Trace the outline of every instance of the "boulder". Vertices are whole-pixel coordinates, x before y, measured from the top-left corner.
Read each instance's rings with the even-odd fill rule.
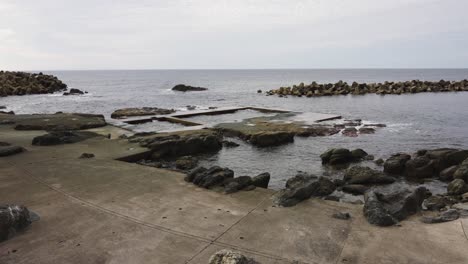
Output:
[[[249,139],[250,143],[256,146],[261,147],[277,146],[280,145],[294,142],[294,136],[295,134],[291,132],[283,132],[279,131],[281,132],[262,132],[254,134]]]
[[[178,84],[171,89],[174,91],[184,92],[195,91],[204,91],[208,90],[207,88],[199,87],[195,87],[182,84]]]
[[[257,187],[264,188],[268,188],[268,185],[271,177],[269,173],[267,172],[260,174],[252,178],[252,185],[253,185]]]
[[[454,165],[454,166],[449,167],[441,171],[439,175],[439,180],[443,181],[448,182],[452,181],[454,178],[454,173],[457,171],[458,167],[459,166]]]
[[[111,118],[116,119],[121,119],[129,117],[137,116],[158,115],[166,115],[170,114],[175,113],[175,110],[171,109],[166,109],[154,107],[144,107],[140,108],[127,108],[119,109],[115,111],[111,114]]]
[[[461,163],[458,167],[456,171],[454,172],[453,177],[455,179],[461,179],[465,181],[468,181],[468,159],[467,159]]]
[[[291,186],[281,191],[278,195],[275,202],[280,206],[286,207],[290,207],[295,205],[304,200],[308,199],[313,196],[320,197],[329,195],[335,191],[336,187],[334,183],[331,180],[321,177],[317,179],[311,178],[305,179],[301,182],[300,180],[294,181],[294,184],[290,185]]]
[[[222,145],[220,137],[216,135],[209,134],[203,135],[194,135],[186,137],[175,137],[154,139],[150,142],[146,142],[142,145],[149,147],[153,153],[151,154],[153,161],[164,157],[175,157],[191,155],[197,154],[217,151],[221,149]]]
[[[213,187],[220,186],[229,179],[234,177],[234,172],[227,168],[222,168],[218,166],[215,166],[208,169],[201,167],[194,170],[188,174],[185,178],[186,181],[191,182],[196,185],[207,189]]]
[[[434,161],[424,156],[420,156],[422,157],[417,157],[413,159],[408,160],[405,165],[405,176],[409,178],[414,178],[418,179],[425,178],[430,178],[434,175],[435,171]]]
[[[438,196],[431,196],[424,200],[423,204],[423,208],[430,211],[439,211],[444,208],[448,206],[450,206],[456,203],[457,201],[450,197],[437,195]]]
[[[428,158],[434,161],[434,166],[436,171],[439,172],[451,166],[460,164],[463,160],[462,158],[466,156],[468,153],[465,151],[461,151],[456,149],[446,148],[439,148],[441,149],[428,150],[425,155]]]
[[[451,195],[460,195],[465,193],[468,192],[468,187],[463,179],[456,179],[454,180],[448,184],[447,189],[448,194]]]
[[[364,214],[367,220],[371,224],[381,226],[390,226],[395,224],[420,211],[423,202],[430,194],[426,188],[422,187],[418,187],[415,191],[403,190],[392,190],[388,192],[380,192],[376,190],[370,191],[365,194]]]
[[[190,156],[185,156],[176,160],[175,165],[177,169],[184,170],[190,170],[195,168],[198,164],[198,159],[194,157]]]
[[[98,134],[92,132],[86,131],[54,131],[47,134],[33,138],[32,145],[43,146],[47,146],[65,144],[69,144],[79,142],[91,138],[99,136]]]
[[[240,177],[233,178],[229,178],[223,183],[224,185],[224,192],[227,194],[234,193],[252,185],[252,178],[249,176],[238,176]]]
[[[367,191],[371,188],[370,187],[365,185],[357,184],[347,184],[349,185],[345,185],[342,187],[342,191],[348,193],[355,195],[362,195]]]
[[[24,151],[24,148],[23,148],[19,146],[14,146],[8,145],[6,146],[0,146],[0,157],[10,156],[13,155],[18,154]]]
[[[326,164],[335,165],[347,163],[355,161],[355,160],[351,152],[347,149],[342,148],[338,148],[336,149],[331,149],[320,155],[322,162],[322,164]]]
[[[357,134],[358,130],[356,128],[352,127],[348,127],[346,128],[342,131],[342,133],[343,135],[349,137],[356,137],[359,135]]]
[[[344,180],[349,184],[389,184],[395,182],[395,178],[384,175],[381,171],[374,170],[368,167],[358,166],[354,166],[350,168],[345,172]]]
[[[369,156],[368,153],[361,149],[356,149],[351,151],[351,155],[354,160],[359,160],[364,159]]]
[[[406,164],[411,158],[411,156],[407,154],[401,153],[393,155],[390,158],[385,161],[384,166],[384,172],[391,174],[401,174],[404,172]]]
[[[440,223],[452,221],[456,220],[460,217],[460,213],[455,209],[448,209],[450,210],[445,211],[434,217],[422,217],[421,220],[423,223],[430,224]]]
[[[24,229],[30,225],[32,221],[29,210],[26,207],[17,205],[0,205],[0,242],[4,241],[12,237],[15,233]]]
[[[252,259],[247,257],[241,253],[239,252],[224,249],[215,253],[215,254],[211,256],[209,260],[209,264],[259,264],[259,263]]]
[[[72,88],[69,92],[66,92],[62,95],[66,96],[71,95],[82,95],[86,93],[78,89]]]

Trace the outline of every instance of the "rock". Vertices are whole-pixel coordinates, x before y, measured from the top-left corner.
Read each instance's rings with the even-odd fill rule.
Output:
[[[358,128],[360,129],[358,130],[360,134],[373,134],[375,133],[375,129],[371,127],[360,127],[362,128]]]
[[[276,146],[289,143],[294,142],[294,133],[288,132],[262,132],[254,134],[250,137],[250,143],[254,145],[259,147],[263,147]]]
[[[188,174],[185,178],[186,181],[191,182],[196,185],[205,188],[211,188],[216,186],[220,186],[229,179],[234,177],[234,172],[227,168],[222,168],[218,166],[215,166],[208,169],[201,167],[194,170]]]
[[[384,164],[384,160],[380,158],[374,161],[376,162],[373,162],[377,165],[382,166]]]
[[[350,185],[345,185],[342,187],[342,191],[348,193],[355,195],[363,195],[366,191],[370,189],[368,186],[359,184],[348,184]]]
[[[415,178],[419,179],[424,178],[430,178],[434,175],[435,171],[434,162],[428,158],[423,156],[419,157],[417,157],[413,159],[408,160],[405,165],[405,176],[409,178]]]
[[[84,153],[78,158],[83,159],[87,159],[94,158],[95,156],[94,154],[90,153]]]
[[[21,147],[17,146],[6,145],[8,146],[0,146],[0,157],[10,156],[13,155],[18,154],[24,151],[25,150]]]
[[[387,184],[395,182],[395,179],[392,177],[386,176],[381,172],[372,169],[368,167],[358,166],[353,166],[346,171],[344,179],[348,184]]]
[[[189,156],[185,156],[176,160],[175,165],[177,169],[184,170],[190,170],[195,168],[198,164],[198,159],[194,158],[196,157]]]
[[[84,131],[54,131],[47,134],[33,138],[32,145],[43,146],[47,146],[65,144],[69,144],[79,142],[91,138],[99,136],[98,134],[92,132]]]
[[[252,185],[252,178],[248,176],[239,176],[239,177],[227,179],[224,183],[224,192],[227,194],[234,193]]]
[[[9,123],[16,124],[14,128],[16,130],[40,130],[53,131],[76,130],[81,130],[102,127],[107,125],[107,124],[103,115],[99,115],[76,113],[69,114],[63,113],[57,114],[41,114],[8,116],[8,117],[0,115],[0,122],[4,121],[8,121]]]
[[[66,96],[71,95],[82,95],[86,93],[82,91],[81,90],[72,88],[69,92],[66,92],[62,95]]]
[[[459,212],[455,209],[450,209],[448,210],[443,212],[438,215],[439,216],[433,217],[422,217],[421,220],[423,223],[430,224],[447,222],[457,220],[460,216]]]
[[[252,185],[256,186],[257,187],[264,188],[268,188],[268,186],[270,179],[271,175],[267,172],[264,173],[260,174],[254,177],[253,177],[252,181]]]
[[[426,188],[422,187],[419,187],[412,192],[408,190],[404,190],[392,191],[388,193],[384,193],[376,191],[370,191],[365,194],[364,214],[367,220],[371,224],[381,226],[390,226],[395,224],[420,211],[422,203],[430,194]]]
[[[455,179],[461,179],[465,181],[468,181],[468,159],[467,159],[461,163],[458,167],[456,171],[454,172],[453,177]]]
[[[452,166],[441,171],[439,175],[439,180],[447,182],[452,181],[454,178],[454,173],[457,171],[458,167],[458,166],[454,165],[456,166]]]
[[[434,166],[436,171],[439,172],[451,166],[460,164],[462,160],[460,160],[461,156],[462,158],[464,154],[463,150],[461,153],[460,151],[456,149],[446,148],[439,148],[441,149],[428,150],[425,155],[428,158],[434,161]]]
[[[0,142],[0,147],[9,146],[11,146],[11,144],[6,142]]]
[[[238,143],[230,141],[224,140],[223,139],[222,143],[224,147],[230,148],[239,147],[240,145]]]
[[[322,160],[322,164],[326,164],[335,165],[347,163],[354,161],[354,157],[348,149],[340,148],[336,148],[338,149],[331,149],[324,153],[320,156]]]
[[[256,93],[262,93],[262,90],[260,89],[256,91],[258,92]]]
[[[357,134],[358,130],[356,128],[352,127],[347,127],[349,128],[345,128],[342,132],[343,135],[349,137],[356,137],[359,135]]]
[[[214,152],[220,150],[222,146],[221,140],[219,136],[213,134],[209,134],[203,135],[193,135],[185,137],[178,137],[156,138],[149,142],[146,142],[141,145],[149,147],[152,152],[151,157],[155,160],[165,157],[175,157],[199,154],[201,153]]]
[[[407,154],[401,153],[393,155],[390,158],[385,161],[384,166],[384,172],[391,174],[401,174],[404,172],[406,164],[411,158],[411,156]]]
[[[294,185],[293,183],[292,186],[281,191],[277,197],[275,202],[279,205],[285,207],[290,207],[295,205],[302,201],[307,199],[313,196],[319,197],[323,196],[327,196],[334,192],[336,188],[334,183],[328,179],[321,177],[316,180],[312,178],[308,179],[299,184],[300,181],[294,181]]]
[[[51,75],[47,75],[40,73],[38,74],[34,73],[18,72],[0,71],[0,97],[4,96],[17,95],[40,94],[52,93],[60,91],[63,91],[67,89],[67,85],[65,84],[56,77]]]
[[[30,225],[32,221],[31,219],[29,210],[25,206],[11,205],[0,205],[0,242],[4,241],[10,238],[15,235],[15,233],[24,229]]]
[[[387,127],[387,125],[385,124],[375,123],[375,124],[373,123],[371,124],[365,124],[364,127],[376,127],[380,128]]]
[[[297,175],[287,180],[285,186],[287,188],[294,188],[303,185],[308,182],[310,181],[317,180],[318,178],[318,176],[311,174],[310,174],[303,172],[299,172]]]
[[[349,213],[337,212],[339,213],[334,213],[332,216],[333,218],[343,220],[348,220],[352,217],[351,216]]]
[[[119,109],[115,111],[111,114],[111,118],[116,119],[123,119],[129,117],[137,116],[158,115],[166,115],[170,114],[175,113],[175,110],[171,109],[166,109],[154,107],[144,107],[140,108],[127,108]]]
[[[354,160],[358,160],[366,158],[368,155],[369,157],[368,153],[361,149],[356,149],[352,151],[351,150],[351,154]]]
[[[245,256],[239,252],[224,249],[215,253],[215,254],[210,257],[209,264],[259,264],[254,260]]]
[[[468,187],[463,179],[454,179],[447,187],[447,191],[449,195],[460,195],[465,193],[468,192]]]
[[[431,196],[424,200],[423,204],[423,208],[424,208],[430,211],[439,211],[445,207],[453,205],[456,201],[450,197],[442,196],[436,195],[438,196]]]
[[[188,86],[183,84],[179,84],[175,86],[171,89],[174,91],[186,92],[191,91],[203,91],[208,90],[207,88],[199,87]]]

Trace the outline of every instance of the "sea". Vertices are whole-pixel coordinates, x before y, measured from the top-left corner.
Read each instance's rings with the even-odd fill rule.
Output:
[[[403,152],[413,153],[418,150],[447,147],[468,149],[468,92],[404,94],[400,95],[355,95],[309,98],[266,96],[257,90],[265,91],[303,82],[307,84],[315,81],[320,83],[341,81],[354,82],[406,81],[415,79],[431,81],[468,79],[468,69],[277,69],[272,70],[110,70],[88,71],[43,71],[43,73],[55,75],[70,87],[89,92],[82,96],[62,96],[61,93],[44,95],[13,96],[0,98],[0,103],[18,114],[68,112],[104,114],[108,121],[116,125],[124,125],[119,121],[110,119],[110,114],[116,109],[130,107],[151,107],[170,108],[180,111],[188,111],[187,106],[203,109],[216,107],[252,106],[283,109],[302,112],[311,112],[341,115],[344,119],[361,119],[365,122],[387,124],[385,128],[378,129],[377,133],[351,138],[339,134],[327,137],[296,138],[295,143],[282,146],[260,149],[237,139],[231,139],[241,144],[239,148],[226,148],[219,152],[201,157],[201,164],[205,166],[219,165],[233,169],[237,176],[246,175],[252,176],[264,172],[270,172],[272,176],[271,187],[278,189],[283,187],[286,180],[300,171],[337,178],[341,173],[321,166],[319,155],[330,148],[342,147],[351,149],[361,148],[378,158],[388,158],[392,153]],[[139,126],[126,127],[137,131],[161,131],[175,128],[152,123]],[[177,84],[206,87],[208,91],[183,93],[170,90]],[[427,181],[423,183],[435,192],[442,192],[445,186],[438,182]],[[243,116],[233,114],[232,118],[237,120]],[[221,121],[229,121],[229,117],[219,117]],[[216,122],[216,115],[209,120]]]

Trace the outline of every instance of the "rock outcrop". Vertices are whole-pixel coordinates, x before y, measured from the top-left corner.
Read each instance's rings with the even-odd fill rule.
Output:
[[[385,161],[384,166],[384,172],[391,174],[401,174],[404,172],[406,164],[411,158],[411,156],[407,154],[402,153],[398,153],[391,156],[390,158]]]
[[[375,190],[367,192],[365,195],[364,214],[370,224],[381,226],[390,226],[395,224],[418,212],[422,209],[421,205],[426,198],[430,196],[430,192],[424,187],[418,187],[415,191],[403,190],[392,190],[388,192],[380,192]]]
[[[111,118],[116,119],[123,119],[129,117],[139,116],[156,115],[166,115],[170,114],[175,113],[175,110],[171,109],[166,109],[154,107],[144,107],[140,108],[127,108],[119,109],[115,111],[111,114]]]
[[[32,222],[29,210],[26,207],[17,205],[0,205],[0,242],[4,241],[14,236],[17,232],[22,230],[29,226]]]
[[[368,83],[360,83],[354,82],[351,84],[341,81],[334,83],[321,84],[314,82],[308,85],[301,83],[298,85],[294,85],[291,87],[282,87],[266,92],[266,95],[278,95],[279,97],[294,96],[303,97],[301,96],[312,97],[331,96],[346,95],[350,94],[354,95],[375,94],[383,95],[390,94],[398,95],[408,93],[441,92],[447,92],[468,91],[468,80],[456,81],[445,81],[443,80],[436,82],[413,80],[412,81],[400,82]]]
[[[178,84],[171,89],[174,91],[184,92],[195,91],[204,91],[208,90],[207,88],[199,87],[195,87],[182,84]]]
[[[185,181],[190,182],[200,187],[206,188],[208,189],[213,187],[220,186],[228,179],[232,179],[234,176],[234,172],[227,168],[222,168],[218,166],[215,166],[208,169],[203,167],[196,168],[188,174],[184,179]]]
[[[322,164],[336,165],[359,161],[363,159],[368,155],[364,150],[360,149],[358,149],[351,151],[347,149],[343,148],[334,148],[336,149],[331,149],[320,155],[321,161],[322,159]]]
[[[146,142],[146,146],[151,149],[152,154],[151,155],[152,159],[155,160],[165,157],[176,157],[185,156],[209,152],[217,151],[222,148],[222,141],[220,137],[216,135],[212,134],[201,134],[199,135],[192,135],[184,137],[179,137],[175,136],[166,138],[158,137],[152,141]]]
[[[294,133],[290,132],[283,132],[279,131],[281,132],[265,132],[257,133],[252,135],[249,140],[251,144],[259,147],[263,147],[276,146],[289,143],[294,142]]]
[[[290,207],[295,205],[302,201],[314,196],[317,197],[321,197],[329,195],[335,191],[336,187],[335,183],[328,179],[323,177],[317,178],[317,176],[300,174],[293,178],[289,180],[286,185],[286,189],[282,190],[278,195],[275,202],[277,204],[284,207]]]
[[[57,92],[67,90],[67,85],[65,84],[56,77],[51,75],[47,75],[40,73],[39,74],[22,72],[18,72],[0,71],[0,97],[14,95],[44,94]]]
[[[345,180],[347,184],[360,184],[364,185],[381,184],[389,184],[395,182],[395,179],[392,177],[384,175],[381,171],[374,170],[368,167],[358,166],[354,166],[350,168],[345,172],[344,180]]]

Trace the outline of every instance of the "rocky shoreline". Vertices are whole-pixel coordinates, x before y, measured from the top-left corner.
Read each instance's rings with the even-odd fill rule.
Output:
[[[0,71],[0,97],[15,95],[45,94],[58,92],[67,90],[67,85],[60,80],[56,76],[40,73],[12,72],[6,71]]]
[[[273,95],[277,95],[280,97],[292,96],[303,97],[318,97],[325,96],[346,95],[350,94],[354,95],[375,94],[381,95],[392,94],[398,95],[431,92],[457,92],[468,91],[468,80],[459,81],[447,81],[441,80],[437,82],[423,81],[415,80],[403,82],[391,82],[387,81],[383,83],[361,83],[353,82],[351,85],[346,82],[340,81],[333,83],[320,84],[315,81],[308,85],[301,83],[298,85],[294,85],[291,87],[281,87],[277,89],[270,90],[266,92],[266,96]]]

